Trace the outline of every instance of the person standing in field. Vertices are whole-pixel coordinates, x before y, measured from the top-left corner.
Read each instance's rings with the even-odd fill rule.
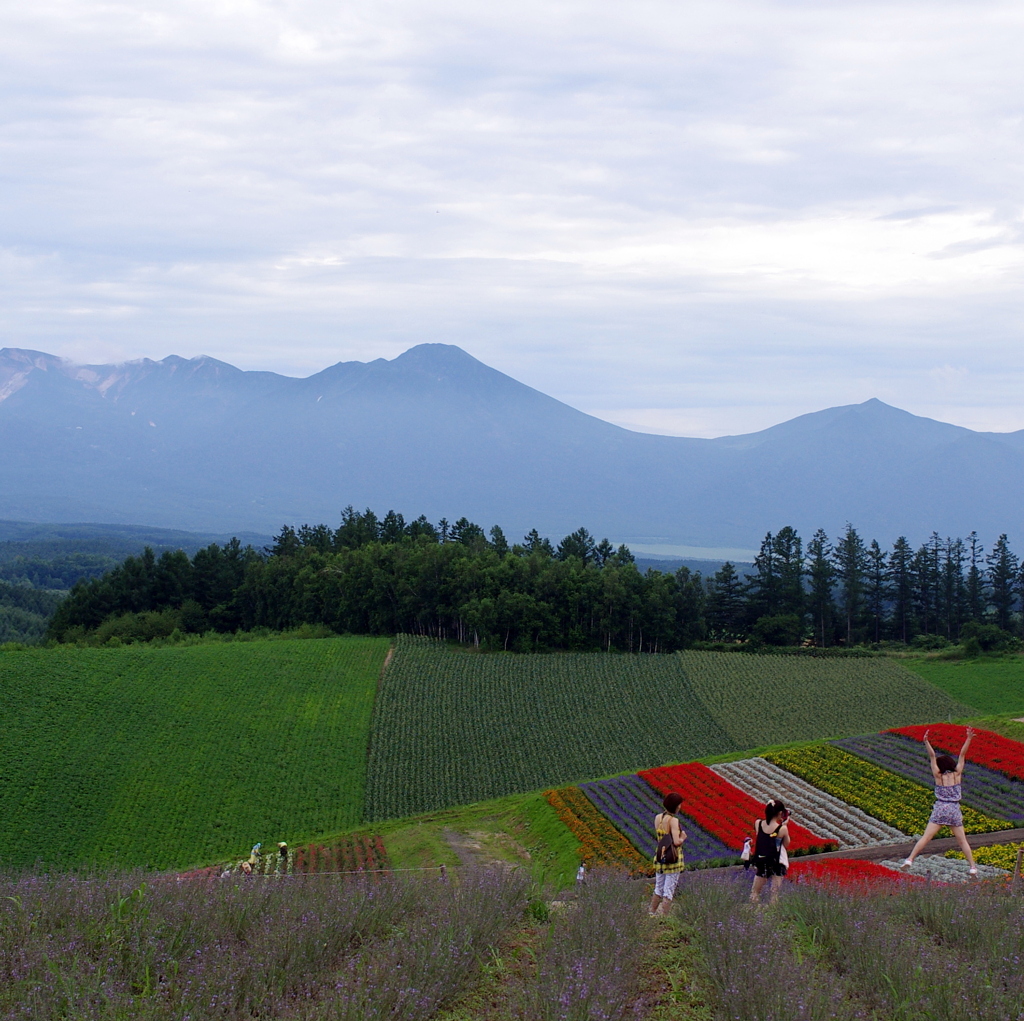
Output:
[[[766,882],[771,879],[770,903],[776,903],[781,885],[788,867],[788,856],[783,854],[790,844],[790,836],[787,823],[790,814],[781,801],[773,799],[765,805],[764,819],[754,819],[754,853],[751,859],[756,871],[750,896],[751,903],[760,904],[762,890]]]
[[[977,870],[971,849],[965,833],[960,805],[962,793],[962,778],[967,752],[975,733],[971,727],[967,727],[964,742],[957,760],[948,754],[936,755],[928,737],[929,731],[924,733],[924,744],[927,752],[934,781],[935,803],[928,823],[922,836],[917,842],[910,855],[902,864],[902,868],[908,869],[916,858],[944,825],[950,827],[969,864],[969,875],[976,876]]]
[[[683,800],[682,796],[674,792],[666,795],[663,801],[665,811],[655,816],[654,823],[657,839],[654,867],[656,877],[654,894],[650,903],[649,916],[667,915],[671,908],[677,883],[684,866],[682,846],[687,837],[676,814]]]

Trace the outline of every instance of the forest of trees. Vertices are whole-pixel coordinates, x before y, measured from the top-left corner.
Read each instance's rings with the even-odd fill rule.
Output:
[[[851,524],[834,540],[819,529],[806,544],[790,526],[766,536],[753,566],[742,573],[730,562],[706,578],[684,567],[673,573],[638,570],[629,549],[596,539],[583,527],[554,544],[534,531],[511,545],[498,525],[488,531],[464,518],[434,525],[422,517],[410,522],[391,510],[383,518],[346,508],[339,526],[285,526],[264,551],[242,546],[237,540],[199,550],[191,559],[181,551],[130,557],[103,577],[78,583],[50,620],[49,636],[60,641],[149,638],[181,632],[289,629],[311,624],[339,632],[382,634],[419,633],[511,651],[550,648],[667,651],[703,642],[834,647],[895,643],[928,647],[966,641],[983,650],[1016,645],[1021,629],[1024,571],[1004,534],[986,551],[973,532],[966,540],[932,537],[916,551],[903,537],[889,549],[863,539]]]

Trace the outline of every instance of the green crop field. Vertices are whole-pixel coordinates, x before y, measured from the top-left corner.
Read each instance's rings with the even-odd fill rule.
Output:
[[[704,708],[729,736],[736,749],[788,742],[875,732],[909,723],[962,718],[974,714],[973,709],[887,658],[815,658],[688,651],[676,654]]]
[[[0,681],[4,710],[0,723],[0,816],[4,827],[0,866],[101,864],[181,867],[243,853],[257,840],[295,839],[357,826],[362,816],[367,739],[377,679],[390,643],[381,637],[260,641],[163,648],[45,649],[0,653]]]
[[[971,660],[946,660],[908,659],[904,661],[908,668],[957,699],[968,703],[987,713],[1018,713],[1024,716],[1024,656],[1016,655],[999,658]]]
[[[380,689],[371,735],[365,818],[380,820],[765,744],[863,733],[905,724],[970,715],[973,711],[888,659],[823,659],[696,652],[659,656],[606,656],[598,654],[479,655],[425,640],[401,638]]]

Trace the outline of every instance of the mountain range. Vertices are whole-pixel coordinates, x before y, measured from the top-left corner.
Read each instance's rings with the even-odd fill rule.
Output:
[[[512,538],[533,527],[555,537],[584,526],[616,541],[755,547],[765,532],[792,523],[805,537],[821,526],[835,536],[849,520],[865,535],[887,543],[902,533],[919,542],[933,530],[945,535],[1020,533],[1024,517],[1024,433],[983,433],[913,415],[875,400],[808,414],[755,433],[706,440],[637,433],[592,417],[492,369],[455,346],[424,343],[391,360],[339,363],[305,379],[243,370],[209,357],[148,359],[117,365],[76,365],[42,352],[0,349],[0,518],[40,521],[143,522],[152,526],[209,531],[276,531],[282,523],[335,522],[346,504],[438,518],[466,516],[486,526],[498,522]]]

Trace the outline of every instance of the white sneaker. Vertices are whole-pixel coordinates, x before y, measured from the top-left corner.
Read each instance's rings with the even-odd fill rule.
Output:
[[[971,876],[975,876],[979,873],[976,867],[972,866],[969,870],[969,875]]]
[[[900,867],[902,870],[906,870],[914,864],[912,859],[908,857],[908,858],[904,860]]]

